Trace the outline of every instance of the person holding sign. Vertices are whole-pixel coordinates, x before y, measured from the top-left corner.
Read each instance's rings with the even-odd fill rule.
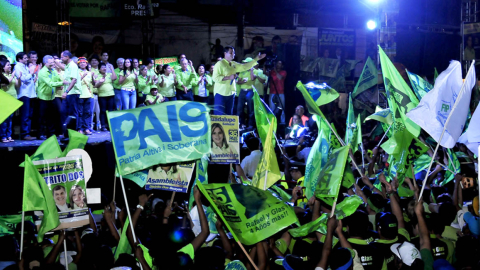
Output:
[[[229,146],[229,145],[226,139],[224,130],[222,125],[218,123],[214,123],[211,127],[211,140],[212,154],[214,159],[216,155],[227,155],[229,156],[225,158],[231,158],[235,159],[239,156],[237,152],[233,147]]]
[[[248,70],[255,66],[257,62],[265,57],[265,54],[259,54],[250,62],[243,64],[238,63],[233,61],[235,54],[235,49],[229,45],[224,48],[224,59],[215,64],[213,72],[213,81],[215,82],[214,89],[214,104],[215,106],[214,115],[233,115],[233,111],[236,89],[236,83],[237,73]]]
[[[72,204],[72,209],[80,209],[87,208],[85,193],[81,186],[77,185],[73,185],[70,191],[69,198],[69,199]]]

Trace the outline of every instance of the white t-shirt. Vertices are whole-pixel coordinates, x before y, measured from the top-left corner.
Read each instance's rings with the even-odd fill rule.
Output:
[[[245,173],[247,177],[253,177],[254,175],[260,160],[262,153],[260,150],[253,150],[250,155],[244,158],[241,163],[241,166]]]

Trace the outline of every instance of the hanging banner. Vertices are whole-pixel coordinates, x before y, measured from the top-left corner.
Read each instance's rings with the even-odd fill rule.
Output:
[[[160,0],[122,0],[122,17],[130,17],[141,18],[152,17],[159,14]]]
[[[325,58],[355,59],[355,50],[356,36],[354,30],[339,29],[327,28],[318,28],[318,46],[319,50],[318,55]]]
[[[172,191],[184,193],[187,193],[188,187],[192,176],[195,163],[189,163],[187,164],[162,164],[154,167],[149,170],[148,175],[147,181],[145,187],[146,190],[150,190],[154,189],[159,190]]]
[[[113,0],[69,0],[69,7],[70,17],[90,17],[88,18],[97,17],[107,18],[116,17],[120,17],[120,10],[121,2]]]
[[[209,129],[210,125],[209,108],[203,103],[184,101],[173,101],[156,105],[121,111],[108,111],[107,115],[111,131],[112,140],[114,147],[117,166],[121,175],[130,174],[136,171],[148,168],[158,164],[165,164],[177,162],[184,162],[199,159],[210,151]]]
[[[162,65],[168,64],[173,67],[175,66],[179,66],[180,65],[178,61],[178,57],[172,56],[174,57],[170,57],[156,58],[155,61],[155,65],[159,65],[164,66]]]
[[[223,115],[219,116],[215,115],[211,115],[211,154],[210,163],[219,164],[227,164],[231,163],[238,164],[240,163],[239,148],[239,125],[238,116],[228,115]]]
[[[89,212],[87,204],[86,191],[86,185],[84,176],[82,156],[70,156],[62,158],[42,160],[33,162],[36,168],[44,179],[52,192],[59,215],[60,221],[60,225],[54,230],[59,230],[67,228],[74,228],[83,226],[89,224]],[[35,223],[38,229],[39,228],[43,214],[41,211],[34,211],[39,218]]]

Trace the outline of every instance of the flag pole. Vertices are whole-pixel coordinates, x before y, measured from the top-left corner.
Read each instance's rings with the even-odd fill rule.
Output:
[[[120,181],[124,197],[125,201],[126,210],[127,210],[128,217],[131,222],[129,222],[132,233],[133,239],[135,244],[137,241],[136,236],[134,230],[133,224],[133,220],[131,216],[129,207],[128,202],[124,185],[123,178],[121,174],[119,174],[120,176]]]
[[[21,232],[20,249],[20,261],[22,258],[23,249],[24,235],[24,230],[25,214],[25,210],[24,212],[22,208],[22,215]]]
[[[335,199],[332,205],[332,208],[330,218],[332,218],[334,214],[336,206],[337,200],[338,199]]]
[[[364,150],[363,143],[362,141],[361,146],[362,152],[361,150],[362,158],[362,168],[365,172],[365,168],[364,155]]]
[[[454,168],[455,172],[453,173],[457,174],[457,170],[453,162],[453,161],[448,153],[448,151],[446,154],[448,158],[450,163],[451,163],[453,168]],[[447,166],[447,170],[451,171],[450,168],[449,170]]]
[[[65,238],[63,242],[64,242],[64,257],[66,270],[70,269],[69,268],[68,266],[67,253],[66,236],[66,233],[65,230],[63,231]]]
[[[264,190],[268,189],[266,188],[267,180],[268,172],[268,168],[265,172],[264,186]]]
[[[452,115],[452,113],[455,109],[459,102],[460,98],[464,91],[466,83],[466,79],[462,85],[462,87],[459,93],[451,111],[447,118],[445,123],[440,137],[438,141],[437,140],[437,145],[431,159],[427,172],[429,172],[432,166],[435,157],[439,147],[442,140],[447,127]],[[428,179],[428,173],[427,173],[423,181],[422,187],[419,198],[418,199],[422,198],[427,179]],[[472,63],[467,74],[465,78],[468,78],[469,75],[472,70],[473,65],[474,67],[475,60],[472,60]]]
[[[115,201],[116,189],[116,171],[117,171],[115,168],[114,173],[114,182],[113,197],[113,201]]]
[[[376,147],[379,147],[381,143],[385,137],[388,133],[388,132],[393,125],[393,122],[389,127],[385,133],[382,137],[380,141],[379,142]]]
[[[169,207],[171,208],[173,203],[174,198],[176,193],[177,192],[173,191],[170,201]]]

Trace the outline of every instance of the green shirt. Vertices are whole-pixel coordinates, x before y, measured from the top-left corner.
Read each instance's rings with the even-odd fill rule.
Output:
[[[192,89],[192,85],[195,81],[195,79],[198,83],[199,78],[195,71],[193,70],[191,73],[188,69],[187,71],[180,70],[176,72],[177,78],[178,83],[177,88],[178,89],[182,91],[183,91],[183,86],[186,86],[187,90],[188,90]]]
[[[93,73],[95,78],[96,77],[100,75],[100,74],[98,69],[92,67],[91,70]],[[92,89],[93,94],[98,94],[98,89],[94,87]]]
[[[55,92],[55,97],[62,97],[64,92],[64,89],[63,84],[60,86],[56,87]],[[62,82],[63,82],[64,78],[64,71],[60,69],[61,70],[56,70],[56,71]]]
[[[238,84],[237,92],[241,91],[238,89],[244,89],[248,90],[252,89],[252,85],[254,85],[254,81],[252,81],[250,74],[250,70],[248,70],[240,73],[238,77],[238,81],[245,79],[247,79],[247,82],[243,84]]]
[[[49,70],[45,65],[38,73],[38,85],[36,89],[37,93],[37,97],[42,100],[46,100],[47,101],[55,99],[55,87],[63,85],[63,82],[54,69]]]
[[[123,74],[123,70],[120,70],[119,68],[115,68],[117,69],[114,69],[115,74],[117,75],[117,79],[113,82],[113,85],[114,89],[118,89],[117,90],[121,89],[121,85],[119,83],[120,74]]]
[[[124,75],[123,70],[120,74],[120,76],[126,77],[122,84],[120,85],[121,87],[121,89],[135,89],[135,79],[136,77],[134,73],[132,72],[127,71],[126,75]]]
[[[98,81],[103,78],[105,78],[105,79],[104,83],[98,88],[98,96],[101,97],[105,97],[112,96],[116,93],[114,93],[114,88],[113,86],[111,76],[113,75],[110,73],[106,73],[105,77],[103,75],[99,75],[96,80]]]
[[[146,105],[154,105],[146,102],[149,101],[155,104],[159,104],[162,103],[163,98],[164,98],[161,94],[157,94],[158,97],[159,95],[159,97],[155,103],[156,96],[154,96],[150,94],[149,93],[146,97],[145,102]]]
[[[141,75],[139,75],[138,78],[138,85],[137,89],[138,89],[139,96],[141,96],[144,94],[146,95],[150,93],[150,89],[154,86],[151,76],[147,84],[147,79]]]
[[[173,73],[170,73],[168,76],[162,75],[159,77],[157,86],[159,93],[163,95],[165,97],[173,97],[176,95],[174,75]],[[163,88],[160,84],[162,80],[163,77],[164,79],[164,83]]]
[[[205,78],[206,86],[205,84],[206,90],[206,95],[208,98],[209,94],[208,86],[213,86],[213,81],[211,77],[209,75],[205,74]],[[192,82],[192,86],[194,94],[195,95],[199,95],[199,84],[200,76],[199,79]]]
[[[268,79],[268,76],[264,74],[263,75],[263,70],[259,69],[254,69],[254,75],[257,77],[254,82],[254,86],[257,91],[260,94],[258,95],[262,95],[265,93],[264,88],[264,83],[260,82],[259,78],[266,80]]]
[[[92,98],[93,96],[93,79],[92,72],[90,72],[87,70],[84,71],[80,70],[80,76],[84,78],[82,79],[81,78],[82,91],[80,98]],[[86,73],[85,77],[83,77],[83,76]]]
[[[423,260],[424,264],[424,270],[433,270],[433,263],[434,261],[432,253],[429,249],[425,249],[425,248],[420,250],[421,259]]]
[[[177,251],[177,253],[180,252],[184,253],[188,255],[189,255],[189,256],[193,261],[195,252],[193,245],[191,243],[185,246],[181,249]]]
[[[155,68],[153,67],[150,69],[149,70],[147,66],[147,76],[151,76],[149,77],[153,80],[156,75],[157,77],[157,74],[155,72]]]
[[[256,60],[243,64],[238,63],[233,61],[229,63],[227,60],[223,59],[215,64],[212,78],[215,83],[214,90],[214,94],[219,94],[225,96],[230,96],[236,93],[236,83],[234,79],[233,83],[231,80],[223,80],[224,77],[228,76],[244,71],[248,70],[257,64]]]
[[[15,77],[8,85],[4,84],[2,86],[2,90],[16,99],[17,99],[17,92],[15,88],[16,81],[17,81]],[[11,73],[12,74],[7,74],[3,73],[4,76],[10,80],[12,76],[15,76]]]
[[[76,83],[73,86],[68,93],[68,95],[77,94],[81,94],[81,78],[79,72],[78,66],[72,61],[71,61],[66,65],[64,75],[64,80],[65,80],[71,83],[72,79],[76,79]],[[64,88],[66,92],[69,86],[69,85],[64,85]]]

